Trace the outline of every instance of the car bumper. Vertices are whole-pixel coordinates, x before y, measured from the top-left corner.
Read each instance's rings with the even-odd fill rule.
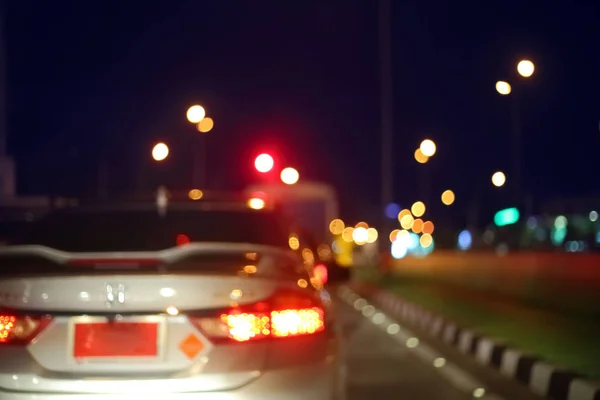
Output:
[[[7,392],[0,389],[0,400],[56,400],[60,399],[77,400],[130,400],[135,398],[169,400],[303,400],[307,399],[316,400],[331,400],[336,389],[337,369],[334,363],[324,363],[320,364],[311,364],[297,368],[267,371],[254,380],[240,388],[233,390],[218,392],[208,392],[178,393],[177,388],[164,379],[164,390],[149,393],[144,391],[143,382],[133,380],[127,393],[120,394],[112,393],[95,393],[77,394],[65,392],[61,393],[22,392],[14,391]]]

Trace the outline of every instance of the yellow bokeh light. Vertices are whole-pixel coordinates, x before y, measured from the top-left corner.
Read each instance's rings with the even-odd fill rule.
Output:
[[[354,228],[350,227],[347,227],[343,230],[342,235],[342,239],[346,242],[350,243],[353,242],[353,236]]]
[[[334,235],[341,235],[343,231],[345,228],[345,223],[340,219],[335,219],[330,222],[329,228],[330,232]]]
[[[432,245],[433,241],[433,239],[431,235],[429,234],[423,234],[420,238],[420,245],[425,248],[426,248]]]
[[[212,130],[214,126],[214,122],[212,118],[206,117],[201,120],[201,121],[197,123],[197,130],[202,133],[206,133]]]
[[[299,179],[299,173],[296,169],[289,167],[282,169],[280,176],[282,182],[288,185],[292,185],[297,183]]]
[[[436,152],[436,144],[430,139],[426,139],[421,142],[421,143],[419,148],[422,154],[427,157],[432,157]]]
[[[307,288],[308,284],[308,282],[304,279],[300,279],[297,281],[297,285],[301,288]]]
[[[248,207],[252,209],[259,210],[263,209],[265,206],[265,201],[259,198],[252,198],[248,200]]]
[[[528,78],[532,76],[535,70],[535,65],[529,60],[521,60],[517,65],[517,72],[523,77]]]
[[[357,228],[361,228],[368,229],[369,226],[368,225],[366,222],[360,222],[356,224],[354,228],[356,229]]]
[[[155,161],[162,161],[164,160],[168,157],[169,153],[169,147],[164,143],[160,142],[155,145],[152,150],[152,156]]]
[[[424,215],[426,210],[425,204],[420,201],[416,201],[411,207],[412,214],[416,217],[420,217]]]
[[[422,232],[423,226],[423,220],[419,218],[417,219],[415,219],[412,225],[412,230],[413,232],[418,234]]]
[[[390,242],[394,242],[396,240],[397,236],[400,231],[399,229],[395,229],[390,233],[389,238]]]
[[[357,227],[359,228],[355,228],[353,232],[352,237],[354,241],[357,245],[363,245],[368,242],[367,241],[368,237],[368,232],[366,228],[362,227]]]
[[[419,148],[415,150],[414,157],[417,162],[422,164],[426,163],[429,159],[429,157],[425,156],[422,152],[420,148]]]
[[[405,230],[411,229],[414,221],[414,219],[412,215],[406,215],[401,219],[400,223],[403,229],[407,229]]]
[[[497,91],[500,95],[506,95],[510,94],[512,90],[511,86],[508,82],[502,81],[497,81],[495,87]]]
[[[368,228],[367,231],[367,243],[373,243],[377,241],[378,237],[378,231],[374,228]]]
[[[202,106],[198,105],[195,105],[190,107],[187,111],[186,115],[189,122],[197,124],[198,123],[204,118],[206,114],[205,110]]]
[[[455,199],[455,195],[453,191],[451,190],[447,190],[443,192],[441,196],[442,203],[449,206],[450,205],[454,203]]]
[[[398,221],[401,221],[403,217],[407,215],[411,215],[411,211],[407,209],[404,209],[400,211],[398,215]]]
[[[200,200],[203,196],[204,195],[202,191],[198,189],[193,189],[189,191],[188,195],[191,200]]]
[[[506,177],[504,173],[500,171],[496,171],[492,176],[492,182],[494,186],[498,187],[502,187],[506,182]]]
[[[429,235],[433,234],[434,230],[434,226],[433,222],[429,221],[425,221],[422,228],[422,233],[425,234],[429,234]]]
[[[330,246],[326,244],[320,244],[317,249],[317,253],[320,259],[324,261],[330,261],[333,256]]]
[[[246,265],[243,269],[245,273],[249,274],[253,274],[257,272],[257,267],[254,265]]]
[[[303,249],[301,254],[303,259],[306,263],[310,264],[314,263],[315,259],[314,254],[311,249],[307,248],[304,248],[306,249]]]
[[[400,241],[400,242],[404,241],[405,244],[409,237],[409,232],[406,230],[400,230],[400,231],[396,237],[395,241]]]
[[[288,241],[289,247],[293,250],[298,250],[300,246],[300,243],[298,238],[295,234],[291,234]]]

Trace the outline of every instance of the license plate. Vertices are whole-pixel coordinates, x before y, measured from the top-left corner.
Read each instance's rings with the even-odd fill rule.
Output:
[[[159,324],[154,322],[102,322],[100,323],[76,323],[74,326],[74,341],[73,356],[78,359],[85,358],[116,357],[156,357],[158,354],[158,344]]]

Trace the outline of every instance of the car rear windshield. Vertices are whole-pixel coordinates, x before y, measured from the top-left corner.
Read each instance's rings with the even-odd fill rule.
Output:
[[[68,211],[52,213],[37,221],[32,223],[9,244],[34,244],[47,246],[59,250],[73,252],[140,251],[157,251],[189,242],[215,242],[248,243],[288,248],[288,231],[277,214],[268,212],[234,211],[168,210],[165,215],[161,215],[155,210],[146,210],[115,209],[111,210]]]

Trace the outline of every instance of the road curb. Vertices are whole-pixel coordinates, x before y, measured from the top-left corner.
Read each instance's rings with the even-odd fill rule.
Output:
[[[374,285],[354,282],[347,286],[356,293],[369,297],[381,306],[383,310],[392,316],[412,324],[427,332],[432,336],[453,347],[457,348],[463,354],[471,355],[480,363],[498,370],[501,374],[509,378],[514,379],[526,385],[535,393],[544,397],[556,400],[600,400],[600,384],[586,380],[582,375],[549,364],[538,357],[521,351],[501,342],[478,334],[434,313]]]

